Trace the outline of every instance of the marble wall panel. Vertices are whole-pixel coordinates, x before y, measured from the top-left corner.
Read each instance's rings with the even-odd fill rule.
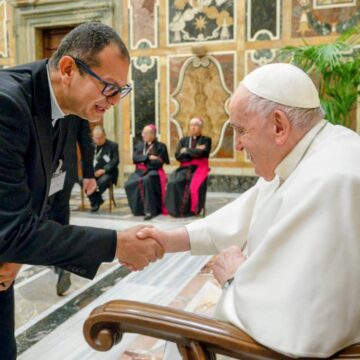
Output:
[[[7,22],[8,18],[7,9],[7,4],[6,0],[2,0],[1,2],[0,0],[0,58],[4,58],[8,57],[8,33]]]
[[[189,122],[192,117],[198,116],[204,119],[204,135],[212,136],[212,150],[211,157],[216,158],[233,158],[234,154],[233,147],[233,133],[228,123],[228,102],[235,87],[234,70],[234,53],[227,54],[215,54],[202,57],[171,57],[169,60],[169,85],[170,99],[169,109],[171,122],[170,129],[171,137],[169,143],[171,157],[174,154],[178,140],[183,136],[186,136]]]
[[[292,37],[308,37],[317,36],[338,35],[350,28],[359,23],[360,19],[360,0],[353,0],[349,1],[343,0],[335,1],[337,0],[293,0],[292,21]]]
[[[281,0],[247,0],[246,7],[247,15],[246,19],[247,23],[247,39],[250,41],[275,40],[280,38],[281,24]]]
[[[260,66],[276,61],[277,49],[258,49],[256,50],[246,50],[245,53],[245,75]]]
[[[130,0],[129,5],[130,45],[131,49],[145,48],[150,47],[158,47],[158,0]]]
[[[158,64],[159,62],[157,57],[139,57],[132,59],[131,70],[131,79],[133,87],[131,107],[132,107],[131,126],[131,135],[135,142],[141,138],[141,132],[144,126],[151,123],[155,123],[159,129],[158,97],[159,89],[159,84],[158,80],[159,76]]]
[[[235,0],[168,0],[168,41],[169,45],[177,45],[183,43],[190,43],[208,41],[230,41],[234,39],[235,30],[234,29],[236,21],[234,21],[235,11]]]
[[[356,0],[313,0],[313,4],[314,8],[331,8],[349,6],[355,6],[356,4]]]

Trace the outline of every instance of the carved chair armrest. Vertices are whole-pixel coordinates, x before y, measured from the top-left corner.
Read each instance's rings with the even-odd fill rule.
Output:
[[[131,301],[119,300],[109,302],[93,310],[84,324],[84,335],[90,346],[99,351],[107,351],[120,341],[124,333],[136,333],[177,343],[183,355],[187,353],[186,359],[208,359],[213,358],[211,354],[217,353],[245,360],[286,359],[292,359],[262,346],[238,328],[228,323],[211,318],[167,307]],[[339,353],[335,358],[360,359],[360,345],[355,345]]]

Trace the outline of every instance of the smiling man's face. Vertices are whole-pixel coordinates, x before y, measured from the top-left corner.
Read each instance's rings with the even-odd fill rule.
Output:
[[[274,142],[272,123],[266,119],[260,118],[256,113],[247,111],[247,105],[248,93],[246,89],[241,86],[236,92],[230,103],[229,109],[230,117],[230,123],[234,130],[235,136],[235,144],[236,150],[241,151],[246,150],[249,157],[254,167],[256,174],[269,181],[273,179],[275,169],[277,165],[277,161],[275,156],[273,156],[277,148]]]
[[[111,107],[118,104],[120,100],[120,94],[110,97],[105,97],[102,93],[104,86],[102,82],[85,72],[80,75],[80,69],[76,68],[74,76],[67,95],[67,102],[77,115],[92,122],[96,122],[102,119],[105,112]],[[107,82],[116,84],[120,87],[126,85],[129,66],[128,60],[124,58],[116,45],[110,44],[103,49],[98,55],[98,59],[101,65],[91,67],[91,70]]]

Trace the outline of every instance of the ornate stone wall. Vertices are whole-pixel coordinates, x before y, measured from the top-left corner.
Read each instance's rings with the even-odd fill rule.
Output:
[[[12,28],[13,24],[13,15],[12,8],[8,0],[0,0],[0,68],[10,66],[15,64],[15,60],[14,39]]]
[[[118,29],[129,46],[132,57],[130,79],[135,91],[106,119],[106,126],[111,137],[120,142],[121,154],[121,174],[132,172],[132,145],[145,124],[153,122],[158,126],[160,140],[167,144],[171,157],[171,165],[166,169],[170,172],[178,164],[173,157],[175,147],[180,137],[186,134],[189,120],[193,116],[201,116],[205,121],[205,133],[213,138],[213,146],[211,151],[212,187],[226,187],[227,182],[234,185],[236,176],[250,176],[255,175],[246,155],[234,151],[233,133],[228,123],[228,106],[230,97],[237,85],[248,72],[261,65],[274,61],[278,49],[287,45],[302,45],[304,37],[309,44],[320,44],[332,42],[346,29],[360,22],[360,0],[100,0],[68,0],[0,0],[0,66],[14,65],[21,56],[15,54],[14,36],[17,35],[16,49],[30,58],[35,58],[36,42],[29,34],[44,26],[55,26],[71,22],[75,24],[92,19],[108,23]],[[13,24],[14,6],[17,14],[24,14],[22,22]]]

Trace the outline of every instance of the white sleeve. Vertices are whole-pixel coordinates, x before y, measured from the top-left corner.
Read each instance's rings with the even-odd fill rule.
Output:
[[[258,191],[258,185],[256,185],[239,196],[236,200],[227,205],[205,218],[186,225],[190,240],[191,252],[194,255],[212,255],[232,245],[237,245],[241,246],[246,243],[250,223]]]

